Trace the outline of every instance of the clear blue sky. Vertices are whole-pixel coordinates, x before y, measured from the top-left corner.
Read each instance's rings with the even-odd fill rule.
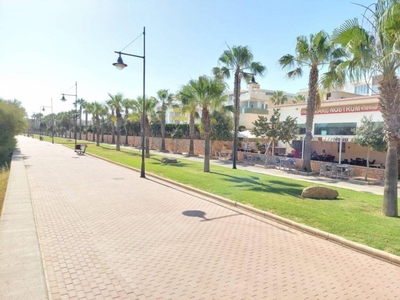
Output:
[[[112,65],[118,57],[114,52],[122,49],[142,33],[144,25],[146,29],[146,96],[155,95],[157,90],[167,88],[173,93],[190,80],[204,74],[211,75],[211,69],[217,65],[219,56],[227,49],[227,45],[246,45],[250,47],[255,59],[265,65],[268,71],[264,78],[256,78],[262,88],[294,92],[307,87],[307,73],[302,79],[288,80],[277,64],[278,58],[289,53],[294,54],[296,37],[326,30],[329,34],[345,20],[361,16],[365,9],[346,0],[284,0],[278,1],[256,0],[250,1],[232,0],[40,0],[0,0],[0,97],[6,99],[16,99],[22,102],[29,115],[40,110],[40,106],[49,106],[52,97],[55,112],[73,109],[74,97],[67,97],[68,101],[60,102],[61,93],[75,94],[74,85],[78,81],[78,97],[90,102],[107,100],[109,94],[123,93],[125,97],[134,98],[142,94],[142,58],[122,57],[129,67],[119,72]],[[142,56],[143,41],[142,36],[123,51]],[[373,0],[353,0],[360,4],[371,4]],[[233,81],[228,83],[231,88]]]

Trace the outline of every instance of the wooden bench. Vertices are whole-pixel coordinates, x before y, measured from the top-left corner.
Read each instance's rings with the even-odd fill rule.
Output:
[[[86,150],[87,146],[86,144],[79,144],[75,145],[75,152],[79,155],[84,155]]]

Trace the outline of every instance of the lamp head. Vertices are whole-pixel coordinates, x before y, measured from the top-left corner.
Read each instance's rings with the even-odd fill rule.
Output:
[[[121,70],[125,68],[126,66],[127,68],[127,64],[124,63],[121,57],[121,55],[120,53],[117,61],[117,63],[113,63],[114,66],[119,70]]]
[[[43,106],[42,111],[45,111],[45,108]]]
[[[62,96],[61,101],[65,102],[66,100],[64,94],[62,94]]]

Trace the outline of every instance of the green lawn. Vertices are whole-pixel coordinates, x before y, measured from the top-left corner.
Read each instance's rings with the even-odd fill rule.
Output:
[[[179,159],[177,164],[162,164],[160,160],[163,156],[152,154],[150,159],[146,159],[146,171],[218,195],[283,217],[369,246],[395,254],[400,256],[400,218],[394,218],[384,217],[381,212],[382,202],[382,196],[344,189],[336,188],[339,193],[339,200],[320,200],[304,199],[300,196],[303,189],[311,184],[307,182],[283,178],[241,170],[235,170],[211,164],[211,173],[203,173],[203,163],[183,159]],[[89,144],[86,152],[129,166],[140,169],[141,155],[140,151],[123,149],[119,152],[115,151],[115,146],[104,146],[97,147],[93,144]],[[57,143],[65,143],[65,139],[56,139]],[[73,140],[68,140],[68,146],[73,147]]]

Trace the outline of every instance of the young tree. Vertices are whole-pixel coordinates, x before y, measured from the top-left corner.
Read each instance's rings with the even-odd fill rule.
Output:
[[[298,130],[297,125],[297,118],[295,118],[288,116],[285,120],[281,121],[280,113],[280,109],[274,109],[273,114],[268,122],[268,117],[260,115],[257,120],[253,123],[254,127],[251,131],[255,136],[260,137],[264,140],[265,144],[266,152],[267,153],[269,147],[267,143],[269,140],[272,145],[272,155],[274,152],[274,147],[277,142],[280,141],[287,143],[295,138]]]
[[[372,77],[379,78],[379,106],[384,122],[385,137],[387,142],[387,151],[385,167],[385,183],[382,212],[385,216],[398,217],[398,201],[397,186],[398,180],[397,147],[400,140],[400,89],[398,75],[400,67],[400,2],[396,0],[378,0],[375,4],[365,8],[365,13],[363,17],[363,25],[360,25],[357,19],[349,20],[343,23],[333,34],[333,41],[339,44],[347,50],[348,59],[336,67],[337,73],[342,76],[344,71],[351,81],[367,80]]]
[[[232,140],[232,136],[233,124],[231,117],[228,116],[225,112],[221,111],[213,111],[211,117],[212,128],[211,135],[211,140],[227,141]]]
[[[370,150],[384,152],[386,149],[386,143],[384,139],[384,135],[383,124],[375,123],[373,122],[372,117],[363,116],[361,123],[354,131],[355,136],[353,142],[358,144],[363,147],[367,147],[367,165],[365,177],[365,181],[367,181],[369,168],[369,160]]]
[[[285,75],[292,79],[303,76],[303,68],[309,68],[308,97],[306,112],[307,110],[306,121],[306,132],[303,159],[303,169],[311,170],[310,156],[311,152],[312,132],[314,116],[316,110],[320,105],[319,82],[319,69],[324,66],[341,57],[342,53],[341,49],[334,48],[327,33],[323,31],[321,31],[316,34],[311,34],[308,39],[304,36],[297,37],[297,42],[295,51],[296,55],[287,54],[279,59],[279,63],[282,68],[290,71]]]
[[[232,48],[228,47],[220,57],[219,62],[224,65],[221,68],[217,67],[213,68],[213,72],[216,77],[221,79],[224,78],[230,79],[232,71],[234,78],[234,90],[233,94],[234,100],[234,125],[233,148],[233,169],[236,169],[237,153],[237,145],[240,109],[240,98],[241,80],[250,81],[251,77],[255,75],[259,75],[263,76],[266,71],[266,67],[259,62],[253,62],[253,55],[247,46],[233,46]]]

